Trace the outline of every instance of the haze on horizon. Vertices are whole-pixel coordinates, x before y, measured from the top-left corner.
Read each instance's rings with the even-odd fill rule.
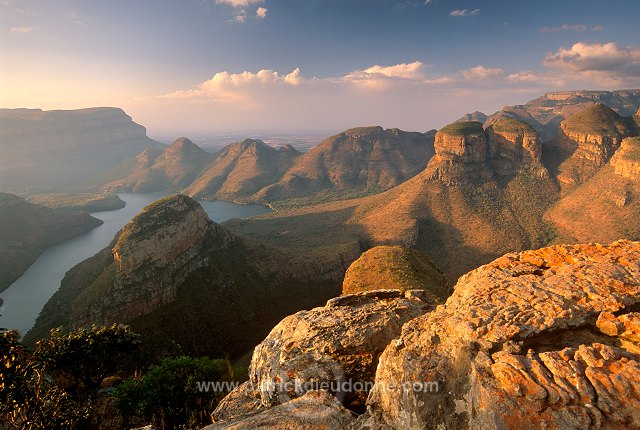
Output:
[[[637,27],[640,5],[636,0],[589,0],[517,2],[506,0],[236,0],[136,1],[60,0],[46,3],[35,0],[4,0],[0,6],[0,107],[18,108],[69,109],[96,106],[119,106],[148,129],[150,136],[254,132],[258,131],[339,130],[361,125],[378,125],[421,131],[438,128],[469,111],[480,110],[491,113],[505,105],[520,103],[549,91],[577,89],[609,90],[640,87],[640,42]]]

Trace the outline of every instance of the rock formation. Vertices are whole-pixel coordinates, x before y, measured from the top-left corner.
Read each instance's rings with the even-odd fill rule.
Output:
[[[615,170],[615,174],[619,175],[625,178],[636,181],[640,180],[640,137],[634,137],[632,138],[627,138],[622,141],[620,147],[611,159],[611,163]]]
[[[308,391],[320,389],[329,390],[348,407],[363,412],[364,403],[374,377],[379,355],[390,341],[398,336],[404,323],[433,309],[434,305],[428,301],[422,290],[401,291],[397,290],[378,290],[331,299],[324,307],[303,311],[286,318],[277,325],[262,343],[255,348],[250,366],[250,380],[230,394],[219,406],[213,414],[217,421],[224,421],[219,428],[226,428],[223,423],[243,415],[252,410],[284,404],[304,396]]]
[[[581,183],[590,177],[609,160],[619,146],[623,138],[629,136],[632,132],[627,122],[613,110],[603,105],[598,103],[576,113],[561,123],[559,133],[554,144],[560,148],[567,155],[567,159],[558,166],[558,179],[562,184],[570,185]]]
[[[193,355],[219,356],[226,353],[236,357],[256,345],[282,317],[303,308],[316,306],[339,293],[338,279],[345,272],[334,262],[325,265],[310,263],[303,258],[241,239],[207,218],[206,213],[196,201],[184,195],[174,195],[149,205],[117,234],[109,246],[68,271],[59,289],[45,306],[25,341],[31,343],[47,334],[51,328],[59,326],[70,328],[95,324],[126,323],[141,335],[150,350],[187,352]]]
[[[0,178],[4,191],[37,192],[68,191],[79,182],[87,179],[139,153],[147,147],[162,147],[163,145],[147,137],[145,128],[137,124],[119,108],[91,108],[90,109],[46,111],[35,109],[0,109],[0,150],[4,156],[0,159]]]
[[[432,179],[436,179],[450,185],[467,183],[476,181],[480,179],[490,179],[495,172],[485,163],[487,159],[488,141],[481,123],[477,122],[457,122],[444,127],[436,133],[434,146],[435,154],[431,159],[426,169],[427,175]]]
[[[477,122],[484,123],[488,118],[488,116],[482,112],[479,111],[475,111],[471,113],[468,113],[464,115],[455,122]]]
[[[489,143],[488,158],[497,175],[511,175],[517,173],[520,169],[533,167],[538,170],[538,174],[548,177],[548,173],[542,165],[542,145],[537,132],[528,124],[514,118],[503,116],[486,129]]]
[[[414,290],[418,289],[426,291],[432,301],[438,303],[445,300],[451,293],[444,276],[429,260],[424,254],[419,251],[399,246],[377,246],[365,252],[355,261],[350,265],[345,274],[342,290],[342,294],[352,294],[380,289],[396,289],[402,291]]]
[[[633,309],[640,301],[640,243],[621,241],[608,246],[592,245],[560,246],[507,255],[462,277],[446,304],[406,325],[398,341],[389,345],[381,357],[374,389],[368,401],[373,413],[380,412],[382,420],[393,427],[405,429],[435,428],[439,425],[449,428],[604,428],[640,428],[640,371],[638,346],[620,337],[635,320]],[[438,392],[419,392],[414,390],[388,389],[390,383],[400,384],[424,381],[437,383]],[[601,331],[597,322],[599,317],[620,328]],[[621,322],[611,321],[610,312],[625,316]]]
[[[556,428],[640,428],[640,313],[640,242],[619,241],[607,246],[595,244],[552,247],[506,255],[461,277],[452,295],[445,304],[404,324],[399,338],[385,337],[387,345],[378,362],[373,389],[367,399],[368,411],[356,418],[347,418],[342,427],[354,430],[447,428],[452,429],[518,428],[523,429]],[[285,319],[255,351],[251,370],[253,386],[262,381],[277,382],[279,378],[318,380],[304,375],[311,370],[323,367],[322,377],[339,380],[353,362],[336,353],[347,345],[346,354],[362,350],[354,346],[381,339],[368,329],[372,320],[362,306],[362,300],[381,300],[367,293],[345,297],[335,304]],[[223,429],[272,422],[276,417],[287,424],[301,419],[296,404],[311,395],[320,398],[319,404],[306,412],[314,418],[341,397],[335,393],[307,393],[303,398],[287,391],[276,396],[243,385],[223,401],[214,416],[223,420],[209,428]],[[333,407],[326,413],[327,421],[346,416],[341,409]],[[339,318],[326,312],[336,305]],[[387,306],[401,299],[399,293],[383,292],[397,295]],[[306,352],[317,355],[305,361]]]
[[[17,196],[6,193],[0,193],[0,262],[0,292],[23,274],[26,269],[33,263],[41,252],[48,246],[59,243],[86,232],[102,224],[102,220],[97,219],[82,211],[66,209],[53,209],[37,204],[29,203]]]

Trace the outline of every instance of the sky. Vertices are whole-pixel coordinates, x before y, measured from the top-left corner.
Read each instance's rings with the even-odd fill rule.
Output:
[[[549,91],[580,89],[614,90],[640,87],[640,0],[171,0],[0,0],[0,107],[16,108],[69,109],[98,106],[121,106],[136,122],[146,126],[150,136],[301,131],[335,132],[355,126],[378,125],[416,131],[438,128],[476,109],[491,114],[505,105],[522,104]]]

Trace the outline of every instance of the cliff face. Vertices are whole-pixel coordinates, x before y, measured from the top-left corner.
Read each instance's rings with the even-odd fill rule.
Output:
[[[615,174],[619,175],[625,178],[636,181],[640,180],[640,137],[624,139],[621,143],[620,147],[612,158],[611,163],[615,169]]]
[[[549,176],[541,163],[542,147],[538,135],[531,126],[514,118],[503,116],[485,130],[479,122],[456,122],[445,127],[436,134],[435,145],[436,154],[430,161],[425,173],[431,178],[439,180],[449,185],[464,184],[499,176],[514,175],[524,168],[535,167],[538,171],[537,175]]]
[[[90,313],[84,316],[86,323],[97,321],[129,321],[141,315],[145,315],[162,306],[175,300],[178,286],[182,284],[189,274],[202,267],[207,263],[207,255],[203,251],[208,235],[217,233],[225,246],[227,241],[231,241],[231,236],[220,231],[214,233],[214,227],[201,207],[187,196],[177,195],[159,201],[147,207],[124,227],[117,242],[112,250],[115,267],[114,283],[104,292],[109,304],[100,309],[94,307]]]
[[[467,183],[482,179],[490,179],[493,175],[492,169],[486,164],[488,144],[487,137],[482,128],[482,124],[478,122],[461,122],[449,125],[436,133],[434,146],[435,150],[435,155],[429,162],[426,169],[426,173],[430,178],[439,180],[448,184],[456,184]]]
[[[461,277],[446,303],[404,324],[400,335],[389,342],[379,359],[374,378],[375,382],[367,400],[367,411],[342,427],[354,430],[447,428],[452,429],[519,428],[524,429],[555,428],[639,428],[640,392],[636,389],[640,384],[640,315],[636,310],[640,302],[640,242],[618,241],[608,246],[596,245],[558,246],[506,255]],[[337,336],[334,345],[368,344],[361,336],[379,339],[368,328],[370,319],[364,305],[365,297],[347,296],[339,302],[341,319],[319,323],[322,308],[285,319],[255,351],[251,371],[255,388],[263,376],[278,370],[286,377],[304,379],[315,370],[331,368],[310,378],[315,381],[341,381],[346,369],[329,348],[322,348],[327,336]],[[290,398],[304,398],[304,388],[291,397],[282,395],[275,404],[267,391],[252,392],[244,385],[223,401],[213,416],[222,420],[211,429],[240,428],[239,423],[251,424],[259,404],[263,405],[259,415],[263,420],[273,411],[299,424],[323,414],[326,422],[346,417],[338,407],[329,411],[324,407],[307,409],[303,418]],[[292,328],[308,325],[319,328],[305,340],[299,338],[304,332]],[[344,401],[354,392],[329,389],[335,399]],[[316,354],[312,360],[299,360],[307,348]],[[341,330],[346,321],[362,330]],[[386,306],[391,305],[392,292],[387,292]],[[360,351],[355,345],[349,352]],[[326,362],[334,366],[317,366]],[[262,387],[278,387],[276,383]]]
[[[95,324],[126,323],[142,335],[149,349],[155,351],[175,351],[176,345],[194,355],[242,354],[264,337],[279,319],[302,308],[316,305],[339,293],[338,279],[344,273],[339,266],[308,263],[304,258],[243,240],[208,219],[203,209],[195,200],[183,195],[174,195],[149,205],[117,234],[109,246],[68,271],[59,289],[45,306],[32,329],[26,336],[26,342],[33,342],[48,333],[49,329],[59,326],[70,328]]]
[[[562,184],[570,185],[581,183],[590,177],[607,162],[618,148],[623,138],[629,136],[632,132],[627,121],[611,109],[601,104],[597,104],[580,111],[561,123],[559,133],[554,144],[564,152],[566,159],[558,167],[558,179]]]
[[[0,161],[0,181],[6,190],[50,191],[65,186],[70,182],[86,179],[122,161],[139,153],[147,147],[161,147],[162,145],[147,137],[145,128],[137,124],[119,108],[92,108],[66,111],[48,111],[21,109],[0,109],[0,149],[4,155]]]
[[[19,197],[8,193],[0,193],[0,262],[0,292],[23,274],[26,269],[32,264],[45,247],[59,243],[86,232],[103,223],[85,212],[66,209],[53,209],[37,204],[28,203]]]

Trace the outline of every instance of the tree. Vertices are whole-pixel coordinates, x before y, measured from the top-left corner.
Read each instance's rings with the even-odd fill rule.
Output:
[[[90,330],[80,329],[64,334],[61,328],[53,329],[48,339],[40,340],[37,344],[34,354],[44,365],[47,372],[51,373],[56,379],[67,379],[71,382],[67,390],[80,402],[87,401],[96,395],[102,381],[107,376],[114,373],[122,363],[124,359],[136,349],[140,342],[138,335],[132,332],[128,325],[114,324],[110,326],[98,327],[93,326]]]
[[[74,429],[80,421],[87,417],[87,409],[77,404],[66,392],[56,385],[45,375],[43,363],[37,360],[18,340],[18,332],[0,329],[0,357],[2,364],[0,371],[0,423],[8,428],[23,430],[45,429],[52,430]]]
[[[201,392],[198,388],[198,382],[219,381],[228,370],[227,363],[224,359],[214,360],[206,357],[196,358],[183,356],[175,358],[169,358],[162,361],[160,365],[151,366],[144,376],[126,379],[117,389],[116,396],[117,406],[125,418],[132,418],[136,417],[143,421],[164,429],[184,428],[184,425],[190,426],[206,424],[210,421],[209,414],[225,393],[221,392]]]

